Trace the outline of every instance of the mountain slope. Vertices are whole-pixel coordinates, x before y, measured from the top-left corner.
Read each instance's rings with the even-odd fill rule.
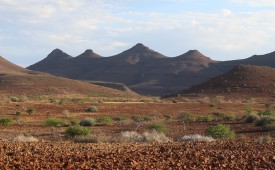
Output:
[[[220,73],[216,70],[209,70],[207,74],[200,71],[209,67],[209,64],[216,62],[205,56],[195,49],[182,55],[175,57],[167,57],[150,49],[142,44],[139,43],[131,48],[117,55],[109,57],[88,57],[84,58],[76,57],[63,59],[62,62],[58,62],[58,66],[56,66],[56,62],[51,60],[46,60],[49,56],[45,59],[35,64],[28,67],[29,69],[47,72],[56,75],[74,79],[111,82],[122,83],[128,86],[129,88],[138,93],[148,95],[161,95],[177,91],[183,88],[186,88],[194,84],[196,84],[208,79],[211,75]]]
[[[125,97],[133,95],[133,93],[125,92],[88,83],[70,79],[57,77],[49,74],[28,70],[11,63],[0,56],[0,94],[18,94],[35,95],[59,95],[63,94],[68,95],[89,95],[94,96],[92,95],[99,96],[123,96]],[[64,58],[69,58],[64,55]]]
[[[191,87],[190,89],[181,91],[182,92],[171,94],[163,98],[175,97],[186,96],[194,95],[195,96],[201,95],[214,96],[219,95],[236,97],[236,99],[242,97],[271,97],[275,95],[275,68],[268,67],[262,66],[242,65],[238,65],[228,72],[224,74],[211,79],[201,84]]]

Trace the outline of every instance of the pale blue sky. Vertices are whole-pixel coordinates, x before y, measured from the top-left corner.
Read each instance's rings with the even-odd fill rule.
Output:
[[[83,52],[87,49],[92,49],[97,53],[104,56],[114,55],[127,49],[140,42],[154,50],[171,57],[179,55],[191,49],[196,49],[215,60],[230,60],[249,57],[255,54],[263,54],[275,51],[275,0],[154,0],[36,0],[0,0],[0,55],[13,62],[21,66],[25,67],[37,62],[46,57],[54,48],[59,48],[71,55],[75,56]]]

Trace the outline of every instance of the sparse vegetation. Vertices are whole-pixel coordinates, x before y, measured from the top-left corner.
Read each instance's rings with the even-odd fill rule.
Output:
[[[195,117],[192,115],[188,113],[184,112],[182,113],[180,113],[177,118],[178,120],[183,121],[190,122],[194,122],[195,121]]]
[[[220,139],[231,138],[229,139],[235,138],[235,133],[234,131],[230,129],[231,128],[227,126],[222,124],[218,124],[218,125],[211,126],[207,128],[205,132],[206,134],[207,135],[212,137],[216,139]]]
[[[118,121],[119,122],[127,119],[125,118],[127,117],[121,116],[117,116],[112,118],[114,121]]]
[[[70,123],[72,126],[76,126],[80,124],[80,122],[77,118],[73,118],[70,122]]]
[[[140,116],[132,116],[131,119],[135,122],[142,122],[143,120],[144,119]]]
[[[198,116],[197,121],[205,122],[209,122],[213,120],[213,117],[210,115],[204,115],[199,117]]]
[[[259,117],[260,116],[270,116],[274,113],[270,110],[264,110],[266,111],[258,112]]]
[[[15,115],[17,116],[21,116],[21,112],[16,112]]]
[[[264,116],[262,117],[254,123],[256,124],[254,125],[259,126],[263,126],[263,127],[267,125],[273,123],[271,122],[275,121],[275,118],[274,117]]]
[[[248,123],[252,123],[258,120],[260,120],[260,116],[256,114],[252,113],[250,113],[244,116],[244,118],[245,122]]]
[[[125,142],[168,142],[173,140],[169,138],[165,135],[165,134],[157,132],[158,131],[154,130],[150,132],[145,132],[142,134],[141,134],[136,131],[130,131],[122,132],[119,140]]]
[[[12,121],[12,119],[10,118],[0,118],[0,126],[6,126],[11,125]]]
[[[222,119],[224,120],[222,121],[235,121],[236,120],[236,116],[233,114],[225,114]]]
[[[81,120],[79,124],[81,126],[95,126],[96,124],[96,123],[95,119],[91,118],[86,118],[82,120]]]
[[[168,120],[172,120],[173,117],[170,115],[163,115],[165,119],[165,120],[170,121]]]
[[[68,138],[72,138],[78,136],[85,136],[90,135],[90,129],[80,126],[71,126],[67,128],[65,132],[65,136]]]
[[[99,109],[95,106],[89,106],[86,111],[89,112],[97,112],[98,110]]]
[[[147,129],[151,130],[155,130],[160,133],[163,133],[167,131],[168,130],[165,124],[164,124],[160,122],[156,122],[154,123],[153,123],[147,126]]]
[[[109,116],[103,116],[96,119],[97,126],[98,125],[102,126],[107,125],[111,125],[113,121],[111,117]]]

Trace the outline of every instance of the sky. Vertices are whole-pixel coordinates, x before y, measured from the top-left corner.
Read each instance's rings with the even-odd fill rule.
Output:
[[[0,0],[0,55],[12,62],[23,67],[26,67],[39,61],[46,57],[53,49],[58,48],[73,56],[77,56],[87,49],[91,49],[98,54],[104,56],[109,56],[117,54],[130,48],[137,43],[142,43],[146,46],[169,57],[174,57],[182,54],[190,50],[196,49],[207,56],[219,61],[247,58],[255,54],[265,54],[275,51],[275,0]]]

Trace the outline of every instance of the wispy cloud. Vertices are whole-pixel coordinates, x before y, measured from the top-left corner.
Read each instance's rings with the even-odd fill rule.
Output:
[[[259,6],[275,6],[275,0],[228,0],[231,2],[244,5]]]
[[[212,55],[219,59],[232,59],[240,57],[248,57],[250,53],[259,52],[255,49],[261,49],[261,52],[272,50],[275,39],[271,35],[275,35],[275,11],[262,9],[250,11],[246,8],[245,12],[237,12],[233,9],[223,6],[216,10],[187,10],[175,11],[166,9],[165,6],[160,6],[160,10],[143,10],[142,6],[147,7],[149,2],[155,1],[160,3],[169,1],[173,4],[178,6],[187,3],[192,3],[192,1],[183,0],[139,0],[67,0],[57,0],[53,1],[43,0],[26,0],[22,1],[18,0],[0,0],[0,20],[1,24],[0,33],[0,37],[1,55],[15,57],[24,56],[29,58],[29,65],[43,58],[52,49],[57,47],[63,49],[72,55],[76,55],[82,52],[87,48],[91,48],[100,54],[107,56],[118,53],[128,48],[138,42],[142,42],[156,50],[170,56],[178,55],[190,49],[195,48],[204,52],[208,55]],[[251,5],[273,5],[274,1],[264,0],[259,1],[253,0],[249,1],[241,0],[226,0],[236,4]]]

